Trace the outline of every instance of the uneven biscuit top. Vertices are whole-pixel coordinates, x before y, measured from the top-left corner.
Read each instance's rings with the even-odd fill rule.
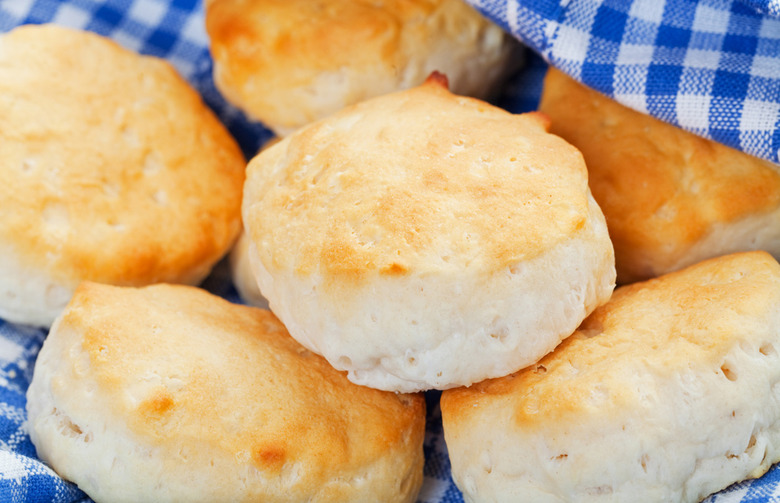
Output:
[[[448,0],[332,0],[327,2],[304,0],[210,0],[208,7],[208,25],[216,58],[223,58],[235,66],[234,71],[243,70],[244,78],[257,71],[278,72],[295,83],[299,79],[309,79],[310,69],[324,70],[335,67],[350,65],[359,66],[375,66],[377,58],[393,63],[401,55],[396,51],[404,25],[410,19],[423,20]]]
[[[500,403],[512,403],[512,429],[531,433],[553,431],[563,436],[580,424],[594,424],[598,417],[609,418],[610,424],[621,421],[621,417],[641,415],[641,411],[665,397],[654,395],[672,382],[679,382],[695,395],[697,389],[694,381],[684,385],[689,374],[705,380],[718,374],[726,382],[738,379],[741,370],[729,364],[729,353],[740,347],[747,351],[769,355],[779,350],[770,335],[780,301],[780,265],[766,252],[745,252],[702,262],[687,269],[644,282],[618,288],[610,301],[588,317],[577,331],[537,364],[506,377],[482,382],[471,387],[446,391],[442,398],[442,411],[460,426],[478,419],[482,407]]]
[[[502,47],[506,45],[502,31],[461,0],[333,0],[327,2],[306,0],[211,0],[206,7],[206,25],[215,62],[215,81],[224,94],[251,114],[284,130],[308,123],[345,106],[381,94],[419,84],[432,69],[443,71],[457,67],[455,61],[468,65],[468,60],[486,58],[485,62],[492,61],[482,76],[490,82],[492,67],[501,67]],[[465,75],[462,92],[474,93],[478,79]],[[328,96],[313,98],[324,90],[337,94],[341,99]],[[301,106],[311,101],[312,108]],[[425,71],[429,64],[438,65]]]
[[[253,158],[248,167],[243,206],[245,225],[267,270],[289,270],[301,275],[318,274],[341,281],[359,282],[372,275],[397,275],[474,270],[490,273],[534,257],[570,237],[585,225],[588,215],[586,168],[578,151],[559,138],[546,132],[546,120],[539,114],[514,115],[480,101],[451,94],[442,85],[431,79],[420,87],[369,100],[301,130]]]
[[[260,470],[279,470],[287,458],[329,458],[329,465],[352,461],[349,446],[359,443],[367,453],[375,454],[398,442],[407,426],[421,418],[421,397],[408,397],[354,385],[343,374],[332,369],[324,359],[307,351],[291,338],[270,311],[234,305],[190,287],[157,286],[136,290],[126,290],[87,283],[81,287],[62,324],[84,332],[83,347],[88,356],[94,380],[105,390],[126,389],[129,394],[115,396],[111,407],[129,420],[131,427],[140,435],[163,442],[179,435],[197,437],[212,429],[213,440],[237,454],[247,449]],[[139,378],[156,369],[165,369],[158,386],[139,387]],[[116,306],[131,305],[143,309],[144,317],[137,316],[137,310],[118,312]],[[223,347],[214,347],[217,340]]]
[[[19,27],[0,38],[0,180],[0,243],[13,250],[23,264],[33,270],[43,270],[57,281],[76,283],[81,278],[128,285],[158,281],[199,282],[218,258],[224,254],[240,230],[240,199],[245,161],[235,142],[193,89],[165,62],[155,58],[139,56],[98,35],[47,25]]]
[[[578,83],[561,72],[553,69],[547,75],[540,110],[551,117],[551,132],[558,134],[581,150],[588,166],[590,187],[605,216],[615,248],[619,283],[645,278],[655,275],[646,269],[645,262],[659,263],[658,269],[675,262],[678,254],[702,238],[717,224],[733,222],[745,217],[770,212],[780,206],[780,171],[770,163],[690,133],[624,106]]]
[[[210,466],[228,480],[233,480],[248,465],[257,476],[266,480],[264,489],[246,481],[245,501],[256,501],[261,495],[281,501],[303,501],[320,492],[323,501],[341,501],[323,496],[340,480],[347,484],[352,476],[401,478],[405,473],[370,473],[382,458],[398,459],[387,463],[397,469],[409,469],[411,486],[420,483],[425,412],[423,396],[383,392],[349,383],[344,373],[334,370],[326,361],[297,344],[269,311],[232,304],[195,287],[163,285],[140,288],[123,288],[83,282],[54,331],[64,364],[58,364],[51,383],[55,404],[85,435],[92,431],[93,443],[128,428],[140,449],[150,448],[167,463],[165,477],[182,470],[204,470]],[[106,434],[93,416],[98,410],[111,411],[111,415],[99,414],[110,426]],[[226,488],[240,495],[241,488]],[[398,484],[387,489],[398,491]]]

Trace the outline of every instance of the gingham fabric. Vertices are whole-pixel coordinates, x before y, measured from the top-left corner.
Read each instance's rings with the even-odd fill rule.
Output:
[[[637,107],[672,119],[682,117],[699,132],[725,141],[738,138],[736,146],[777,161],[778,59],[780,44],[777,20],[757,14],[778,15],[778,0],[745,0],[745,5],[709,0],[700,2],[651,0],[632,2],[523,2],[523,6],[504,1],[472,0],[486,14],[516,34],[537,52],[528,55],[524,69],[510,82],[496,103],[514,112],[533,110],[538,102],[546,60]],[[100,33],[135,51],[166,58],[189,80],[229,128],[249,157],[271,136],[269,132],[226,104],[213,85],[201,3],[197,0],[0,0],[0,33],[21,24],[50,22]],[[0,321],[0,502],[90,502],[89,498],[38,460],[25,428],[25,395],[37,354],[46,335],[45,331],[16,326]],[[418,500],[424,503],[456,503],[464,500],[450,477],[450,465],[442,432],[437,391],[426,394],[429,412],[425,442],[425,481]],[[711,502],[780,502],[780,469],[775,468],[759,480],[738,484],[704,501]],[[202,286],[235,302],[239,301],[223,262]],[[720,34],[700,29],[705,20],[721,28]],[[678,21],[672,12],[695,13]],[[641,67],[643,54],[655,62]],[[732,105],[727,119],[719,118]],[[753,58],[744,52],[752,46]]]
[[[577,79],[628,106],[695,133],[776,163],[780,162],[780,19],[780,0],[473,0],[477,7],[532,48],[548,62]]]

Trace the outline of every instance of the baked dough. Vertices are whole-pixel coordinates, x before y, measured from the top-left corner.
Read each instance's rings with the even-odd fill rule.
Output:
[[[99,503],[185,502],[325,502],[366,501],[413,502],[422,482],[425,403],[422,395],[400,395],[357,386],[323,360],[296,343],[269,311],[233,304],[195,287],[166,285],[135,288],[86,283],[82,284],[44,342],[27,395],[30,435],[40,458]]]
[[[588,168],[590,187],[606,218],[615,250],[618,284],[651,278],[696,263],[704,259],[739,251],[765,250],[780,258],[780,169],[770,163],[682,130],[645,114],[630,109],[582,85],[554,68],[547,73],[540,109],[552,119],[551,132],[561,136],[582,151]]]
[[[507,374],[535,362],[575,330],[584,317],[611,294],[615,280],[614,257],[603,217],[588,190],[586,169],[579,151],[546,130],[546,120],[539,114],[514,115],[479,100],[452,95],[438,76],[421,86],[369,100],[302,129],[256,156],[248,166],[243,205],[244,225],[250,239],[249,254],[260,290],[293,337],[348,374],[354,382],[382,389],[408,392],[432,388],[445,389]]]
[[[282,136],[301,126],[371,97],[420,84],[434,70],[447,74],[455,93],[487,97],[517,63],[519,44],[462,0],[210,0],[206,7],[206,25],[213,57],[215,82],[227,99]]]
[[[157,58],[139,56],[98,35],[50,25],[29,25],[14,29],[0,37],[0,259],[0,317],[13,322],[48,326],[65,305],[81,280],[138,286],[155,282],[199,283],[232,245],[241,228],[240,200],[246,162],[235,142],[198,95],[167,63]]]
[[[536,502],[695,502],[742,479],[762,476],[780,455],[780,265],[765,252],[747,252],[713,259],[652,280],[617,288],[611,301],[597,309],[574,334],[538,363],[509,376],[442,393],[441,402],[443,428],[455,482],[469,502],[531,501]]]
[[[255,275],[251,268],[251,264],[248,251],[249,245],[249,240],[246,234],[242,233],[230,253],[229,258],[230,273],[233,284],[242,301],[249,305],[262,308],[268,308],[268,302],[262,295],[256,281]]]

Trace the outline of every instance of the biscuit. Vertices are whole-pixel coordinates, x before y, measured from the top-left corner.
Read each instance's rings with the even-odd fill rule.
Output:
[[[552,119],[551,132],[559,135],[581,150],[588,166],[590,188],[604,213],[615,250],[618,283],[626,283],[657,276],[715,256],[739,251],[765,250],[780,258],[780,170],[770,163],[693,134],[626,107],[576,82],[553,68],[546,77],[540,109]]]
[[[527,501],[540,502],[660,501],[695,502],[744,478],[762,476],[780,457],[780,265],[766,252],[745,252],[712,259],[659,278],[617,288],[611,301],[597,309],[575,333],[539,363],[510,376],[443,392],[440,402],[445,439],[452,464],[452,474],[466,501],[478,502]]]
[[[262,308],[268,308],[268,302],[262,295],[256,281],[254,273],[252,269],[248,252],[249,240],[246,234],[242,233],[229,254],[229,261],[230,273],[233,284],[242,301],[249,305]]]
[[[579,151],[545,130],[546,122],[540,114],[514,115],[479,100],[452,95],[437,78],[415,88],[374,98],[305,127],[256,156],[248,165],[243,204],[244,225],[250,239],[249,252],[260,290],[294,338],[348,374],[354,382],[383,389],[407,392],[433,388],[443,389],[508,374],[539,359],[573,331],[590,311],[607,300],[614,286],[614,257],[603,216],[588,190],[586,169]]]
[[[245,163],[238,146],[197,94],[164,60],[137,55],[98,35],[50,25],[17,27],[0,38],[0,217],[0,317],[13,322],[48,326],[62,309],[82,279],[128,286],[159,282],[198,284],[232,245],[241,229],[240,205]]]
[[[418,85],[434,70],[447,74],[455,92],[485,98],[517,62],[519,44],[462,0],[332,0],[326,3],[303,0],[211,0],[206,7],[206,26],[210,39],[216,85],[228,100],[280,135],[284,135],[303,125],[328,115],[348,105],[385,93]]]
[[[98,502],[275,502],[414,501],[422,482],[425,401],[421,395],[397,395],[354,385],[321,358],[297,344],[269,311],[230,303],[195,287],[163,284],[140,288],[111,286],[84,282],[52,328],[39,355],[27,396],[30,435],[40,458]]]
[[[268,309],[268,302],[262,295],[257,284],[254,273],[252,269],[248,252],[249,240],[243,231],[231,250],[228,262],[231,279],[241,300],[245,303],[252,306]],[[266,149],[280,141],[280,137],[274,137],[266,141],[260,151]]]

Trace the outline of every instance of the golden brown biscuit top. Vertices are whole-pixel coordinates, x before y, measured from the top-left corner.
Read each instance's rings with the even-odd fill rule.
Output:
[[[207,6],[206,23],[214,58],[230,67],[230,78],[242,82],[254,75],[274,79],[282,78],[291,86],[304,85],[312,79],[312,71],[334,69],[344,66],[382,70],[387,67],[403,68],[408,52],[425,50],[424,42],[429,38],[442,36],[442,30],[455,33],[463,27],[459,25],[480,18],[466,13],[472,8],[460,0],[334,0],[322,1],[300,0],[211,0]],[[450,24],[429,27],[426,22],[435,11],[442,8],[453,9]]]
[[[551,131],[561,136],[582,151],[589,169],[590,187],[606,218],[617,256],[618,267],[631,260],[636,250],[655,250],[661,252],[676,244],[689,245],[700,239],[718,222],[731,222],[747,216],[772,210],[780,205],[780,171],[770,163],[690,133],[624,106],[578,83],[558,70],[552,69],[547,74],[540,110],[552,117]],[[644,279],[640,271],[624,271],[624,279]]]
[[[543,430],[546,426],[565,433],[567,424],[576,424],[586,415],[615,416],[641,413],[645,399],[652,401],[659,397],[642,397],[642,390],[656,390],[653,386],[636,381],[640,378],[651,378],[660,382],[685,378],[686,372],[702,376],[717,372],[725,379],[737,379],[737,370],[729,367],[727,356],[737,345],[767,354],[778,350],[764,340],[770,330],[766,325],[780,303],[780,265],[766,252],[745,252],[702,262],[687,269],[644,282],[618,288],[610,301],[592,313],[576,332],[537,364],[506,377],[482,382],[471,387],[447,391],[442,397],[442,412],[466,420],[484,404],[507,400],[511,402],[516,426],[524,430]]]
[[[425,19],[443,0],[412,1],[408,0],[334,0],[324,1],[290,0],[213,0],[208,4],[207,26],[213,42],[213,50],[219,52],[229,45],[240,52],[230,57],[241,58],[247,67],[260,66],[273,56],[273,62],[291,69],[301,66],[303,60],[321,69],[328,68],[334,59],[344,64],[365,65],[377,57],[384,58],[392,56],[391,45],[398,42],[399,31],[408,18]],[[356,46],[366,51],[355,51]]]
[[[443,86],[430,79],[423,86],[366,101],[301,130],[258,155],[249,165],[244,198],[244,222],[266,268],[358,280],[369,274],[400,275],[434,270],[462,271],[466,268],[492,272],[532,257],[567,239],[586,223],[588,216],[586,168],[578,151],[559,138],[546,132],[547,121],[539,114],[514,115],[480,101],[451,94]]]
[[[269,477],[298,465],[305,476],[296,487],[306,494],[313,492],[300,484],[321,484],[343,473],[357,473],[392,449],[407,449],[411,438],[421,440],[424,433],[425,404],[421,395],[400,395],[355,385],[320,357],[306,350],[292,339],[270,311],[233,304],[194,287],[163,285],[141,288],[122,288],[85,282],[79,287],[57,330],[75,339],[74,347],[81,347],[89,360],[85,364],[72,352],[78,375],[94,381],[106,408],[126,421],[142,445],[148,443],[168,453],[178,453],[181,445],[197,446],[199,441],[217,450],[234,454],[238,464],[249,463]]]
[[[64,280],[79,278],[125,284],[159,281],[192,281],[226,251],[240,229],[240,198],[245,162],[237,145],[192,88],[164,61],[135,54],[98,35],[48,25],[19,27],[0,38],[0,180],[0,242],[11,246],[26,264]]]

